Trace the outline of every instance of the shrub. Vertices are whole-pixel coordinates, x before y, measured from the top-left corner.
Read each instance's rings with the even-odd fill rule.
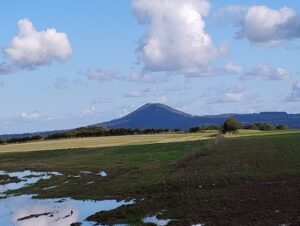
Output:
[[[191,127],[189,130],[189,132],[193,133],[198,132],[203,132],[209,130],[220,130],[221,126],[219,125],[200,125],[202,126]]]
[[[280,124],[276,126],[276,129],[279,130],[285,130],[289,128],[287,125]]]
[[[241,123],[237,121],[237,120],[233,118],[230,118],[226,120],[223,125],[222,132],[222,133],[226,134],[224,133],[234,133],[238,131],[238,129],[241,129],[242,127]]]
[[[258,130],[267,131],[274,130],[277,128],[272,124],[270,124],[262,122],[259,122],[254,124],[260,129]]]

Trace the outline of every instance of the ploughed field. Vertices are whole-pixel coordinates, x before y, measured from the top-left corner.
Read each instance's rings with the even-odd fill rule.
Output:
[[[198,135],[199,139],[195,139],[178,142],[163,143],[145,142],[120,146],[34,151],[0,152],[0,169],[8,172],[28,170],[43,172],[60,172],[55,176],[26,186],[16,190],[7,190],[5,194],[23,195],[28,194],[37,194],[37,198],[63,198],[68,197],[78,200],[107,200],[111,199],[132,201],[129,205],[122,205],[111,210],[96,212],[88,216],[87,220],[98,222],[102,224],[157,225],[153,223],[146,223],[145,218],[155,218],[157,224],[180,225],[193,225],[197,224],[216,225],[300,225],[300,132],[296,131],[270,132],[247,132],[243,131],[239,134],[231,136],[224,139],[205,139],[199,134],[193,134],[194,138]],[[18,178],[0,175],[0,181],[17,181]]]

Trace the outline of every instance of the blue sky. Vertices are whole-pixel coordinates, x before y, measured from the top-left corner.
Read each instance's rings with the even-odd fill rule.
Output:
[[[52,0],[40,2],[32,0],[20,1],[13,0],[0,3],[0,47],[0,100],[1,104],[0,119],[0,134],[9,133],[19,133],[70,128],[110,120],[124,115],[148,102],[161,102],[188,113],[199,115],[229,113],[243,113],[269,111],[286,111],[292,113],[300,113],[300,70],[299,66],[300,38],[299,24],[300,2],[291,0],[265,1],[239,1],[178,0],[150,1],[145,0],[101,1],[64,1]]]

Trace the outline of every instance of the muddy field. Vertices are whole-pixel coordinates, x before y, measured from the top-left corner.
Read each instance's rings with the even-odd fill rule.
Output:
[[[2,201],[6,199],[9,194],[15,197],[36,194],[36,200],[45,199],[62,199],[69,198],[80,201],[89,200],[111,200],[117,202],[133,202],[126,205],[117,205],[109,209],[101,209],[97,203],[93,211],[81,216],[79,208],[69,209],[77,213],[79,217],[72,218],[72,223],[79,221],[86,225],[90,222],[98,222],[104,224],[151,225],[280,225],[300,225],[300,148],[300,134],[296,132],[287,134],[271,134],[262,136],[226,137],[217,142],[210,140],[205,140],[160,144],[153,144],[122,146],[101,148],[78,149],[9,153],[0,154],[0,169],[8,172],[30,170],[38,172],[58,172],[58,174],[14,190],[5,190]],[[19,183],[19,177],[1,175],[0,180]],[[36,214],[50,213],[46,211],[19,216],[24,217]],[[41,219],[49,217],[41,214]]]

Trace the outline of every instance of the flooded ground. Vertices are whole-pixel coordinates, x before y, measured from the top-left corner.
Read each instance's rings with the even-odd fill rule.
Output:
[[[11,225],[22,226],[52,226],[71,225],[72,223],[81,222],[81,225],[94,225],[95,222],[84,221],[87,217],[97,212],[111,210],[123,205],[133,204],[133,200],[128,202],[112,200],[96,201],[87,201],[68,199],[47,199],[43,200],[37,199],[32,199],[32,196],[28,195],[23,195],[21,196],[9,197],[4,199],[0,199],[0,207],[1,211],[0,216],[0,226],[7,226]]]
[[[19,189],[26,186],[37,183],[40,180],[45,179],[43,180],[49,179],[53,176],[56,176],[63,175],[57,172],[36,172],[28,170],[24,171],[18,172],[10,172],[0,171],[0,176],[6,176],[4,177],[11,179],[6,181],[1,181],[0,190],[0,195],[3,196],[6,191]]]
[[[0,156],[0,169],[15,171],[34,168],[38,171],[57,171],[63,173],[62,177],[54,174],[50,179],[42,180],[21,190],[12,191],[5,194],[26,195],[36,195],[41,198],[69,198],[98,200],[127,198],[136,199],[134,204],[120,207],[111,211],[98,212],[101,208],[91,209],[92,214],[87,218],[91,221],[107,225],[127,223],[133,225],[142,225],[143,221],[152,222],[147,225],[159,225],[154,216],[160,220],[172,219],[167,225],[198,226],[203,225],[300,225],[300,150],[300,134],[271,135],[253,136],[228,139],[214,146],[211,141],[180,142],[176,143],[145,145],[134,145],[119,147],[95,149],[81,149],[38,152],[7,153]],[[83,204],[74,205],[67,209],[72,200],[59,201],[51,200],[44,202],[19,199],[11,199],[5,196],[0,208],[1,221],[0,226],[11,225],[24,224],[28,221],[32,225],[31,218],[44,219],[47,223],[56,224],[58,218],[61,223],[68,219],[77,220],[84,219],[89,213],[83,213],[90,208],[79,209]],[[7,174],[0,176],[0,187],[12,183],[18,183],[35,177],[31,175],[27,178],[9,177]],[[27,213],[17,215],[17,210],[21,209],[28,203],[37,209]],[[103,170],[108,174],[105,178],[98,174]],[[49,209],[37,208],[36,205],[47,205]],[[90,223],[83,221],[86,226]],[[11,207],[12,203],[18,203]]]
[[[114,209],[123,205],[129,205],[134,203],[134,201],[128,201],[106,200],[99,201],[85,200],[76,200],[68,198],[62,199],[33,199],[34,195],[7,196],[5,193],[10,190],[11,191],[36,183],[40,180],[47,180],[54,176],[58,176],[63,175],[57,172],[35,172],[27,170],[25,171],[8,173],[4,171],[0,171],[0,226],[7,226],[13,225],[20,226],[53,226],[70,225],[78,222],[83,223],[80,225],[94,225],[94,222],[84,221],[89,216],[100,211],[106,211]],[[45,190],[55,188],[55,186],[45,188]]]
[[[158,226],[164,226],[168,224],[171,220],[169,219],[158,219],[157,216],[147,216],[149,217],[145,217],[142,221],[145,223],[152,223],[157,225]]]
[[[108,175],[105,171],[101,171],[96,175],[100,175],[102,177],[107,177]]]

